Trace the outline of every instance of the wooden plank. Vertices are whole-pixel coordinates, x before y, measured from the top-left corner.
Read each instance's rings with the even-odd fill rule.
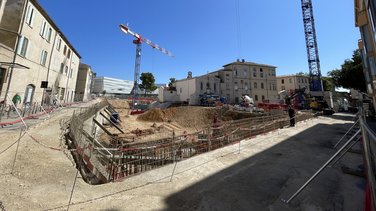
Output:
[[[93,119],[94,123],[96,124],[104,131],[109,135],[112,137],[113,136],[115,136],[110,132],[101,124],[94,118]]]

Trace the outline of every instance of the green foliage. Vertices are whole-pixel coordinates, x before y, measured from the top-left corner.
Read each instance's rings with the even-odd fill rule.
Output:
[[[148,72],[144,73],[141,73],[140,79],[141,81],[141,85],[140,83],[139,87],[145,90],[145,97],[147,92],[151,92],[157,89],[157,87],[155,85],[155,79],[152,73]]]
[[[366,92],[366,85],[364,76],[361,56],[359,50],[355,50],[351,59],[346,59],[342,65],[341,64],[341,69],[336,69],[329,72],[328,71],[328,76],[332,77],[333,82],[336,87],[341,87],[350,89],[351,88],[362,91],[362,92]]]
[[[168,84],[169,87],[173,87],[173,86],[176,81],[176,79],[175,78],[171,78],[169,79],[170,81]]]
[[[324,92],[325,91],[333,91],[334,89],[334,84],[332,78],[328,77],[321,77],[321,79],[323,83]]]

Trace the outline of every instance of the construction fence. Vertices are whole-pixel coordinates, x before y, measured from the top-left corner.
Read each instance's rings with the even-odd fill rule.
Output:
[[[114,134],[110,141],[105,142],[97,140],[98,133],[105,131],[100,124],[104,121],[98,113],[107,109],[115,112],[111,105],[106,101],[102,101],[101,103],[73,115],[71,121],[69,131],[69,144],[75,158],[81,168],[81,172],[88,183],[95,184],[117,181],[133,175],[186,159],[201,154],[226,146],[238,143],[242,140],[246,139],[290,125],[289,118],[286,114],[264,116],[231,121],[214,123],[201,131],[190,134],[176,135],[174,131],[171,132],[169,137],[159,139],[140,142],[118,137]],[[308,112],[300,114],[296,117],[296,121],[301,121],[309,119],[313,117],[312,113]],[[103,130],[96,129],[98,126]]]
[[[367,122],[366,113],[365,111],[361,109],[359,119],[362,135],[365,161],[365,165],[367,181],[365,196],[365,205],[364,210],[372,210],[372,211],[376,210],[376,136],[375,132],[376,124]]]
[[[10,92],[6,93],[4,92],[0,92],[0,126],[5,126],[15,124],[23,120],[37,118],[41,116],[51,112],[59,108],[73,105],[82,102],[66,102],[59,99],[50,92],[35,92],[31,95],[23,96],[17,92]],[[31,96],[43,96],[44,101],[37,101]]]

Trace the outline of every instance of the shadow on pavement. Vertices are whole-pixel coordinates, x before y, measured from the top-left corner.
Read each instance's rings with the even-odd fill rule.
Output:
[[[339,164],[333,168],[327,168],[296,198],[288,205],[281,202],[281,198],[287,199],[307,181],[336,151],[332,147],[353,124],[347,123],[345,124],[318,124],[288,139],[281,143],[244,160],[200,181],[189,187],[166,198],[167,210],[279,210],[359,210],[363,203],[363,192],[361,188],[364,180],[363,178],[342,173]],[[344,160],[362,164],[362,155],[356,154],[351,154]],[[350,119],[344,117],[339,118]]]

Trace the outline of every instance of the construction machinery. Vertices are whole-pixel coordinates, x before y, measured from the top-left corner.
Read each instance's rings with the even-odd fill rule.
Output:
[[[134,73],[134,83],[133,90],[132,107],[133,111],[135,109],[137,98],[138,100],[138,93],[139,89],[138,82],[140,74],[141,56],[141,44],[144,43],[148,44],[150,46],[154,49],[156,49],[167,55],[171,57],[174,57],[171,52],[170,52],[156,44],[151,41],[150,40],[143,37],[139,34],[132,31],[131,31],[129,27],[122,24],[120,24],[120,30],[126,34],[129,34],[136,38],[133,42],[136,46],[136,55]]]
[[[302,11],[304,27],[306,45],[308,61],[309,66],[310,86],[310,91],[317,92],[323,92],[323,87],[321,79],[320,61],[318,51],[316,35],[313,12],[313,8],[311,0],[301,0]]]

